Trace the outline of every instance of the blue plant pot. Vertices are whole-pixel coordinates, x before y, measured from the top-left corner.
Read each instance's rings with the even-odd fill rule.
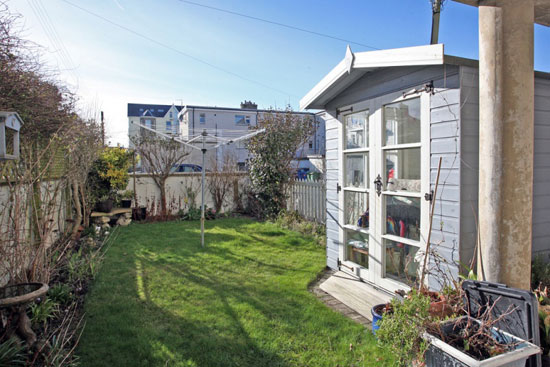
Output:
[[[378,321],[382,320],[382,311],[380,311],[384,308],[385,304],[380,304],[373,306],[371,310],[372,318],[372,331],[375,336],[376,334],[376,330],[380,329],[379,328]]]

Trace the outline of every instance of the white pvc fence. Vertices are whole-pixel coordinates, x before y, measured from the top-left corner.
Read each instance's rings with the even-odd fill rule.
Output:
[[[297,180],[289,187],[289,199],[287,205],[287,209],[291,211],[296,211],[301,215],[307,219],[324,225],[326,217],[326,192],[324,180],[313,181],[305,180]]]

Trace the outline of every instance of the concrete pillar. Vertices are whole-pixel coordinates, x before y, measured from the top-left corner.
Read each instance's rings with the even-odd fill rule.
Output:
[[[483,274],[486,280],[505,283],[510,286],[526,289],[530,289],[530,274],[532,234],[534,116],[534,63],[533,58],[534,0],[494,0],[479,2],[479,41],[480,73],[479,100],[480,126],[479,159],[479,231],[481,260],[478,264],[478,274]]]

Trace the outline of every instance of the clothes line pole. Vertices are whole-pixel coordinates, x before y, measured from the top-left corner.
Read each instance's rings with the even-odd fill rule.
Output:
[[[201,247],[205,248],[204,235],[205,213],[205,170],[206,172],[205,165],[205,157],[206,153],[205,140],[207,134],[205,128],[202,133],[202,171],[201,194]]]
[[[184,141],[179,138],[167,135],[142,125],[137,125],[142,129],[147,130],[161,137],[178,142],[184,146],[194,149],[201,150],[202,154],[201,196],[201,247],[205,247],[204,233],[205,215],[205,171],[206,173],[205,164],[205,156],[208,149],[206,147],[206,138],[209,136],[219,142],[209,149],[216,149],[221,146],[230,144],[249,139],[254,136],[265,132],[265,129],[261,129],[234,139],[219,137],[215,135],[209,135],[206,129],[203,129],[202,133],[188,141]],[[192,145],[193,142],[198,142],[200,136],[202,143],[202,148]],[[136,123],[132,122],[130,123],[134,124]]]

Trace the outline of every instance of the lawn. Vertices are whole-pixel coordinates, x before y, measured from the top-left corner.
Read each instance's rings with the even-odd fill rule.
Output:
[[[344,366],[392,366],[390,358],[377,347],[374,339],[366,329],[328,308],[307,290],[307,285],[324,268],[326,251],[307,236],[282,229],[271,223],[260,223],[247,219],[233,218],[207,222],[206,249],[200,248],[199,222],[170,222],[146,224],[133,224],[119,230],[118,236],[109,249],[104,262],[85,303],[86,326],[77,352],[84,366]]]

